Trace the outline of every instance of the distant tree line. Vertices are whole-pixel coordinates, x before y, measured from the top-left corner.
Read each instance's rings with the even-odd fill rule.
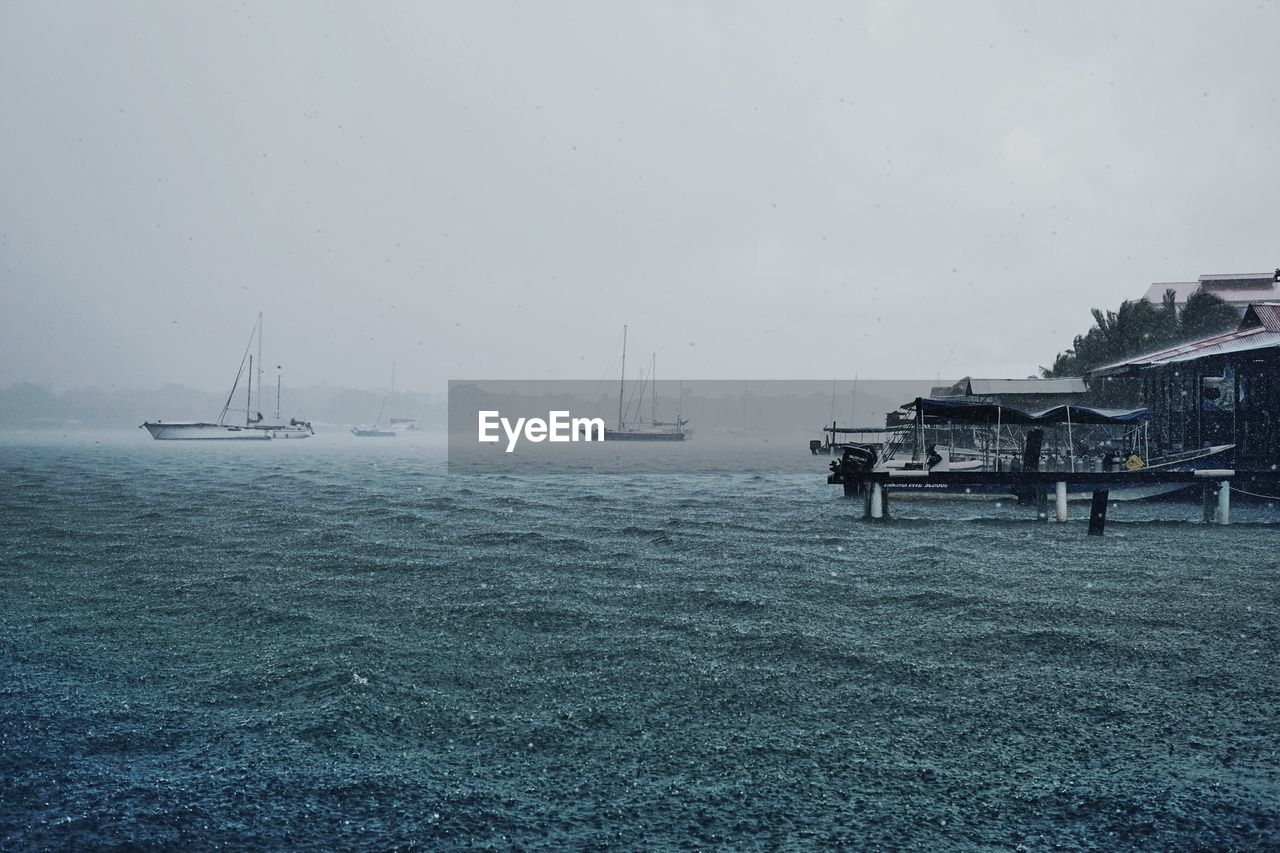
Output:
[[[1051,367],[1040,367],[1044,377],[1082,376],[1087,371],[1136,356],[1172,347],[1182,343],[1230,331],[1240,323],[1241,312],[1217,296],[1203,291],[1192,294],[1181,308],[1176,305],[1175,291],[1166,290],[1161,305],[1156,305],[1142,299],[1125,301],[1117,311],[1091,310],[1095,325],[1084,334],[1075,337],[1071,348],[1057,355]]]

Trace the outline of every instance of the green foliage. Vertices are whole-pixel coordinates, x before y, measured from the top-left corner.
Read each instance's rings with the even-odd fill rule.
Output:
[[[1198,292],[1190,296],[1181,313],[1181,332],[1184,340],[1193,340],[1212,336],[1233,329],[1239,324],[1241,315],[1235,308],[1221,299],[1209,293]]]
[[[1075,337],[1071,348],[1057,355],[1052,366],[1040,370],[1045,377],[1080,376],[1090,370],[1145,353],[1153,352],[1234,329],[1240,320],[1240,311],[1213,294],[1197,291],[1180,310],[1176,305],[1174,291],[1169,289],[1158,307],[1144,300],[1124,301],[1117,311],[1091,310],[1096,324],[1086,334]]]

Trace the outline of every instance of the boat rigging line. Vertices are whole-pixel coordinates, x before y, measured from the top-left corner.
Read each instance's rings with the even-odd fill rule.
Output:
[[[249,353],[255,336],[259,331],[262,321],[262,313],[259,312],[258,318],[252,330],[244,351],[235,380],[217,422],[220,426],[224,423],[226,415],[229,409],[239,382],[244,372],[246,361],[249,357]]]

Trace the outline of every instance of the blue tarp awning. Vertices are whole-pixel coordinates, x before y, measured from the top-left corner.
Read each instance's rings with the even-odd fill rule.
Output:
[[[1146,407],[1129,410],[1095,408],[1079,405],[1060,405],[1032,415],[1039,424],[1057,424],[1069,422],[1073,424],[1128,425],[1143,423],[1148,420],[1148,411]]]
[[[1095,408],[1079,405],[1060,405],[1039,412],[1031,413],[998,404],[934,398],[918,398],[904,407],[914,409],[917,417],[922,413],[926,418],[934,418],[960,423],[993,425],[1000,424],[1044,425],[1068,423],[1086,425],[1131,425],[1145,422],[1149,416],[1146,408],[1124,410]]]

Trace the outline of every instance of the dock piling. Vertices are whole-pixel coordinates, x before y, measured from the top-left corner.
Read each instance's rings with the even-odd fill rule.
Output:
[[[842,485],[846,498],[863,497],[863,519],[880,520],[890,518],[888,485],[891,480],[896,488],[949,488],[956,493],[962,485],[965,493],[984,491],[990,494],[1015,494],[1023,501],[1035,500],[1038,519],[1047,520],[1050,486],[1054,492],[1057,520],[1064,523],[1068,517],[1068,487],[1092,494],[1093,503],[1088,531],[1096,536],[1102,534],[1110,501],[1110,490],[1139,486],[1174,484],[1184,488],[1199,483],[1202,487],[1204,523],[1229,524],[1231,480],[1237,473],[1229,468],[1179,470],[1027,471],[944,471],[923,469],[831,471],[827,483]]]
[[[1088,535],[1102,536],[1104,532],[1109,499],[1109,490],[1095,490],[1092,494],[1092,499],[1088,531]]]

